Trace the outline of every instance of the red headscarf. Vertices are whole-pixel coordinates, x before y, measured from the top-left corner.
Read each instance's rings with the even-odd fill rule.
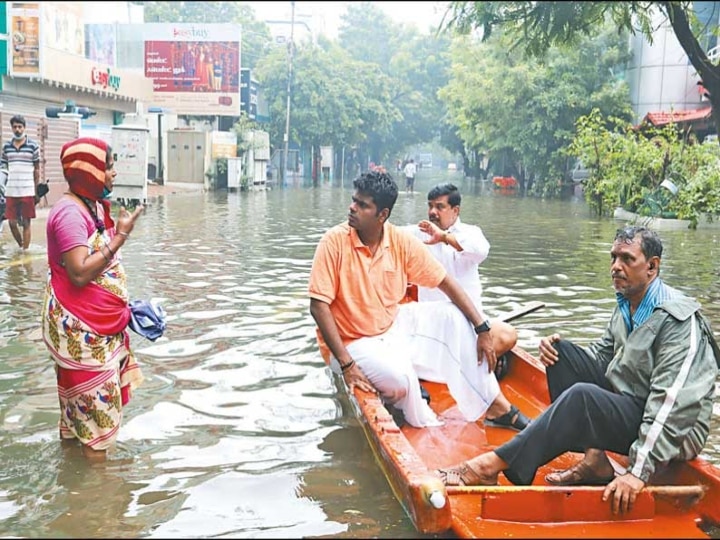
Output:
[[[104,209],[103,221],[95,224],[100,227],[103,223],[106,229],[111,229],[115,226],[110,214],[110,202],[102,197],[105,186],[105,180],[107,152],[109,145],[101,139],[86,137],[82,137],[64,144],[61,149],[61,160],[64,176],[72,192],[91,201],[100,201]]]
[[[64,176],[72,192],[93,201],[101,200],[105,184],[106,160],[108,144],[102,140],[88,137],[82,137],[69,142],[62,146],[61,153],[61,160]]]

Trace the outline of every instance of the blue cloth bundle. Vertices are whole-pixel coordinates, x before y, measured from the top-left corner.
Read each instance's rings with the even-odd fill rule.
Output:
[[[134,300],[129,303],[131,314],[129,327],[138,334],[152,341],[155,341],[162,336],[166,327],[166,314],[162,306],[152,301],[142,300]]]

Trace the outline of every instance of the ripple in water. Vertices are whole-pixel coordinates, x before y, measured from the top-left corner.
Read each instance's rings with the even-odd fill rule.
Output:
[[[95,536],[348,537],[412,538],[417,536],[382,475],[343,394],[339,393],[317,350],[307,294],[307,281],[315,246],[326,229],[344,220],[351,193],[350,189],[298,187],[266,192],[175,195],[149,205],[123,251],[132,298],[159,298],[169,317],[166,335],[154,343],[132,333],[131,339],[146,378],[128,406],[117,449],[108,463],[94,467],[57,443],[57,401],[51,361],[36,332],[45,274],[44,258],[22,258],[0,238],[0,419],[0,453],[4,466],[0,496],[0,534],[7,536]],[[516,320],[520,345],[534,353],[541,337],[555,330],[583,345],[601,336],[614,302],[608,271],[610,246],[617,223],[593,217],[579,200],[547,201],[498,196],[455,175],[463,195],[462,220],[481,225],[492,246],[489,257],[481,267],[486,311],[492,316],[537,299],[546,303],[543,309]],[[663,234],[667,249],[662,275],[671,284],[699,298],[717,330],[720,326],[719,248],[715,232],[681,231]],[[419,176],[416,196],[400,195],[391,220],[399,225],[418,220],[426,216],[425,189],[437,180]],[[719,463],[718,404],[704,457]]]

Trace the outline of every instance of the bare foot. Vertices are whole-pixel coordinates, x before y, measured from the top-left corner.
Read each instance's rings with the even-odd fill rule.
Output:
[[[82,445],[82,450],[84,455],[89,461],[94,462],[102,462],[106,461],[107,454],[105,450],[95,450],[86,445]]]

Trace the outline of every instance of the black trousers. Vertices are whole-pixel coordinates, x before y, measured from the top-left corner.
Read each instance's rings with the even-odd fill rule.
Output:
[[[631,395],[614,393],[600,366],[590,359],[586,352],[578,346],[568,341],[562,340],[554,344],[559,356],[558,362],[546,369],[551,405],[526,428],[509,441],[495,450],[496,454],[508,464],[509,468],[503,472],[514,485],[528,485],[532,483],[538,468],[567,451],[584,452],[591,447],[626,454],[638,435],[644,408],[644,401]]]

